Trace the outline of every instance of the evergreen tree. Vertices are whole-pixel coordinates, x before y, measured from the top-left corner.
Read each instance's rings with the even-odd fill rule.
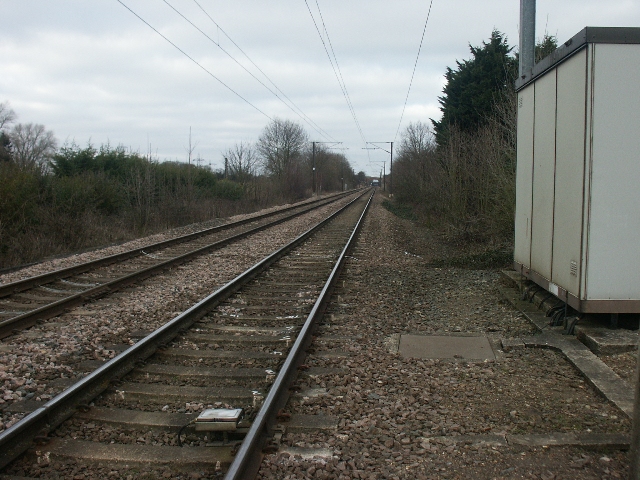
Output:
[[[557,37],[545,34],[542,40],[537,43],[535,49],[535,59],[536,63],[540,62],[543,59],[552,53],[557,49]]]
[[[458,67],[454,70],[448,67],[445,76],[447,83],[443,90],[443,95],[438,98],[442,115],[441,121],[432,120],[438,145],[443,145],[447,139],[449,125],[455,125],[464,132],[472,132],[485,125],[493,113],[496,95],[506,88],[512,88],[517,69],[517,62],[511,54],[512,48],[507,43],[507,39],[501,32],[494,30],[488,43],[484,42],[482,47],[469,46],[473,58],[461,62],[456,61]]]

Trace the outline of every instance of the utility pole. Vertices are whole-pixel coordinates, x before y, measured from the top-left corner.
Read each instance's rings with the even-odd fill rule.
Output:
[[[393,142],[390,142],[390,197],[394,196],[393,195],[393,177],[392,173],[393,161]]]
[[[640,480],[640,351],[639,349],[636,368],[635,387],[635,398],[630,446],[629,456],[630,462],[629,480]]]
[[[393,142],[365,142],[374,146],[375,147],[371,149],[379,149],[384,151],[390,154],[390,185],[389,196],[391,197],[393,196],[392,185],[392,177],[393,155]],[[390,144],[390,150],[387,150],[375,144]],[[386,186],[382,189],[386,191]],[[382,185],[386,184],[385,180]],[[386,178],[386,171],[385,176]]]
[[[530,73],[535,64],[535,27],[536,5],[536,0],[520,0],[520,24],[519,69],[519,74],[521,78]]]

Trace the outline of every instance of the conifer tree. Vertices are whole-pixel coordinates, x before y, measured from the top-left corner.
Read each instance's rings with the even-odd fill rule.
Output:
[[[500,32],[494,29],[489,42],[483,42],[482,47],[475,47],[470,45],[471,59],[456,62],[458,67],[454,70],[448,67],[445,76],[447,83],[443,90],[443,95],[438,98],[443,115],[440,121],[431,120],[434,126],[437,144],[441,146],[446,142],[449,125],[455,125],[463,131],[472,132],[485,125],[492,115],[497,94],[506,88],[513,88],[517,67],[517,61],[511,54],[512,48],[507,43],[507,38]]]

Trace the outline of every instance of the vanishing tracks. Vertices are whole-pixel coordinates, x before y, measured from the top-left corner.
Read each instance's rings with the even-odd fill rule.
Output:
[[[0,435],[0,461],[7,473],[44,478],[129,478],[153,478],[161,475],[167,478],[253,478],[259,467],[262,450],[273,435],[273,425],[280,409],[285,405],[318,319],[322,314],[347,252],[355,239],[371,197],[364,194],[289,244],[264,259],[124,352],[105,364]],[[238,421],[195,421],[204,409],[243,409]],[[27,454],[8,464],[26,450]]]
[[[73,307],[118,290],[216,249],[220,248],[260,231],[274,226],[344,197],[344,193],[329,198],[290,207],[243,220],[211,228],[100,259],[0,286],[0,339],[9,336],[17,330],[29,327],[38,322],[55,316]]]

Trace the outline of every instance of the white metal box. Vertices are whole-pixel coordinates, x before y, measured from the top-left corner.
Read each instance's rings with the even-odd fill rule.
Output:
[[[514,265],[515,269],[579,311],[589,313],[640,313],[640,28],[615,28],[587,27],[515,83],[518,96],[517,168]]]

